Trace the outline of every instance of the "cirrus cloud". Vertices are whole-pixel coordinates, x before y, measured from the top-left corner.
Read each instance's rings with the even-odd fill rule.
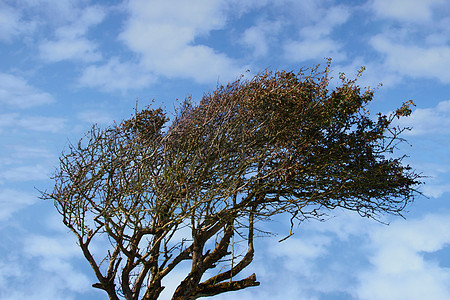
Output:
[[[0,73],[0,102],[14,108],[21,108],[21,109],[50,103],[54,101],[54,99],[49,93],[43,92],[36,88],[28,84],[26,80],[20,77],[13,75],[5,73]]]
[[[383,17],[391,18],[403,21],[418,22],[427,21],[431,20],[434,6],[440,4],[445,3],[445,0],[374,0],[372,3],[372,7],[376,14]]]
[[[370,43],[374,49],[381,53],[385,57],[384,64],[385,68],[401,75],[416,78],[427,78],[436,79],[444,83],[450,83],[450,74],[448,71],[450,68],[450,46],[443,45],[427,46],[422,46],[406,44],[400,42],[394,41],[387,36],[380,34],[371,38]]]
[[[27,193],[12,189],[0,189],[0,221],[5,221],[9,219],[14,213],[36,202],[37,198]],[[0,179],[2,176],[0,172]]]

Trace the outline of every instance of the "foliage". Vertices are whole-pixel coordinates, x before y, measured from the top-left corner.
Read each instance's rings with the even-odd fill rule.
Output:
[[[355,81],[342,77],[338,86],[329,91],[329,65],[321,72],[318,67],[297,72],[264,72],[249,80],[240,79],[205,95],[198,104],[185,100],[169,128],[163,129],[168,120],[163,110],[147,108],[120,124],[104,129],[93,127],[77,145],[71,145],[61,157],[59,170],[54,176],[55,185],[52,193],[43,193],[43,199],[52,199],[66,226],[73,231],[84,254],[99,281],[93,286],[106,291],[111,299],[157,299],[163,289],[162,280],[176,267],[187,260],[192,268],[174,292],[173,299],[194,299],[259,285],[254,274],[240,280],[239,273],[252,262],[254,253],[253,236],[260,223],[275,215],[284,214],[300,221],[312,217],[317,218],[336,208],[351,210],[365,217],[375,218],[384,213],[400,214],[407,204],[413,200],[420,176],[398,158],[392,158],[403,129],[393,126],[393,119],[411,114],[410,101],[390,115],[370,116],[366,109],[374,95],[373,90],[360,90]],[[95,258],[90,247],[93,239],[108,236],[110,248],[99,258]],[[237,240],[245,240],[248,247],[242,253],[233,251]]]

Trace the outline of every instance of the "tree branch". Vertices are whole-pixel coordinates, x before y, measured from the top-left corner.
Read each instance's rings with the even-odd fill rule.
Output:
[[[213,284],[200,287],[200,285],[192,296],[187,299],[191,300],[196,299],[201,297],[205,297],[214,296],[222,293],[239,290],[254,286],[259,286],[260,282],[256,281],[256,276],[257,275],[253,274],[248,277],[244,279],[238,281],[234,281],[222,282],[217,284]],[[185,298],[175,298],[175,297],[171,300],[180,300]]]

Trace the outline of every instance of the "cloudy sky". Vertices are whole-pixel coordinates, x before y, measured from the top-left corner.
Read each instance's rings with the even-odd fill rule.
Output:
[[[332,70],[353,76],[363,64],[367,69],[359,85],[376,87],[381,82],[372,107],[374,111],[389,112],[411,98],[417,105],[412,116],[401,124],[414,128],[406,134],[409,142],[399,149],[409,155],[407,162],[428,177],[422,189],[424,195],[408,208],[405,219],[387,217],[388,226],[344,212],[335,212],[327,222],[305,222],[297,228],[294,236],[282,243],[276,242],[287,233],[281,229],[277,237],[259,239],[255,260],[247,273],[256,272],[261,286],[233,294],[223,294],[218,299],[323,299],[450,299],[450,104],[450,4],[448,0],[369,0],[365,1],[303,0],[131,0],[127,1],[51,0],[0,0],[0,237],[0,299],[106,299],[106,294],[89,286],[96,281],[73,237],[62,225],[52,203],[38,200],[39,191],[52,187],[49,177],[57,167],[59,155],[69,141],[76,142],[93,123],[104,126],[131,116],[137,101],[140,109],[153,102],[171,112],[178,102],[191,94],[196,101],[219,82],[226,83],[249,70],[252,75],[266,68],[294,70],[324,62],[325,56],[333,59]],[[169,292],[183,275],[180,271],[167,284]],[[284,220],[276,220],[271,226],[275,231]]]

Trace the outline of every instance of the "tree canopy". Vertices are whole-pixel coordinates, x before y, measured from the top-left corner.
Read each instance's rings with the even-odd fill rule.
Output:
[[[394,119],[411,114],[411,100],[389,115],[370,115],[366,108],[375,95],[372,89],[360,89],[355,80],[342,77],[337,86],[331,88],[329,65],[324,68],[303,69],[298,72],[265,71],[247,80],[242,78],[205,95],[198,104],[187,98],[178,109],[174,120],[170,123],[163,109],[149,107],[136,113],[129,119],[104,129],[95,126],[75,145],[69,145],[60,158],[60,167],[53,177],[55,184],[53,191],[43,193],[42,198],[53,200],[63,222],[76,236],[81,249],[99,281],[92,286],[106,291],[110,299],[157,299],[164,288],[162,281],[178,266],[189,262],[190,268],[174,292],[172,299],[194,299],[259,285],[255,274],[242,276],[241,272],[252,262],[254,251],[254,236],[261,223],[276,215],[286,215],[291,221],[318,218],[336,208],[354,211],[364,217],[377,218],[383,214],[399,214],[414,199],[421,176],[402,162],[404,155],[396,156],[396,145],[402,141],[401,134],[405,129],[394,126]],[[92,240],[105,237],[108,241],[103,253],[93,253]],[[246,248],[238,254],[233,247],[237,240],[246,241]]]

